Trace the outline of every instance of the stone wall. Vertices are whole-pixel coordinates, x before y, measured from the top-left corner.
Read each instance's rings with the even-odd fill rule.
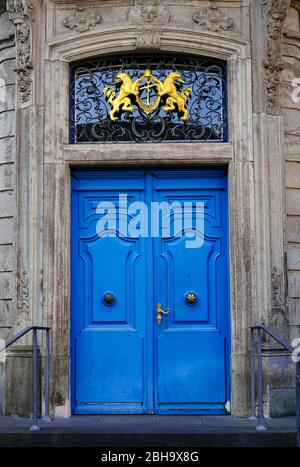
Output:
[[[8,15],[5,11],[5,2],[1,0],[0,5],[0,338],[6,339],[10,333],[13,320],[12,316],[15,303],[15,284],[14,265],[15,261],[14,244],[14,228],[16,208],[15,201],[15,89],[15,54],[14,29],[9,20]],[[0,414],[2,411],[2,397],[4,374],[4,369],[0,367]]]
[[[300,90],[300,1],[290,7],[288,17],[285,24],[285,30],[283,51],[284,69],[283,73],[284,85],[284,113],[283,113],[285,133],[286,187],[286,230],[287,252],[288,288],[288,305],[290,328],[290,338],[299,336],[300,326],[300,93],[296,88],[292,86],[293,80],[298,78],[299,82],[298,85]]]
[[[284,231],[286,258],[286,304],[287,314],[283,312],[285,305],[282,300],[281,288],[276,269],[272,269],[272,287],[273,309],[276,315],[276,319],[272,326],[287,342],[291,342],[294,337],[299,337],[300,323],[300,24],[299,20],[300,2],[292,2],[284,25],[283,45],[282,50],[283,57],[282,86],[284,141],[284,158],[285,202],[284,206],[285,214]],[[271,417],[293,414],[295,409],[295,390],[294,386],[295,372],[295,366],[289,355],[276,357],[272,352],[266,360],[267,386],[269,403],[268,412]],[[299,90],[293,86],[293,80],[299,78]]]
[[[259,322],[267,324],[288,340],[300,332],[300,104],[292,100],[292,80],[300,76],[300,42],[299,17],[300,1],[292,2],[286,22],[283,47],[284,113],[285,140],[283,133],[278,84],[281,58],[281,32],[288,1],[216,0],[214,7],[204,11],[212,2],[197,0],[161,0],[154,13],[147,15],[137,0],[25,0],[8,2],[11,22],[4,10],[6,1],[0,0],[0,77],[5,81],[0,83],[0,337],[4,338],[31,323],[50,325],[52,329],[52,358],[51,404],[54,415],[68,414],[70,409],[69,350],[69,219],[66,215],[70,208],[69,191],[70,166],[122,163],[181,163],[188,162],[229,164],[231,224],[232,382],[232,414],[249,415],[249,325]],[[156,52],[161,50],[217,56],[229,60],[230,142],[226,145],[192,145],[187,153],[185,145],[143,146],[106,146],[84,145],[79,148],[68,146],[68,102],[69,62],[101,53],[116,54],[147,50]],[[7,359],[5,394],[5,413],[30,414],[30,371],[31,359],[30,346],[11,349]],[[288,357],[266,362],[266,370],[269,374],[266,415],[289,413],[294,401],[292,366]],[[15,67],[18,71],[18,94],[15,100]],[[17,66],[15,62],[14,32],[17,36]],[[288,285],[283,260],[287,251]],[[286,194],[283,185],[283,169],[285,169]],[[0,413],[1,409],[1,374],[0,370]],[[216,5],[219,22],[215,24]],[[285,159],[281,153],[285,141]],[[76,13],[74,6],[83,7]]]

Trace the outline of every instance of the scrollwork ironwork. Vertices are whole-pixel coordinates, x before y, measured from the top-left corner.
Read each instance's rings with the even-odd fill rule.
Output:
[[[71,143],[88,143],[133,142],[137,143],[186,141],[187,142],[227,142],[226,81],[226,62],[212,58],[171,55],[136,55],[119,57],[93,59],[87,63],[75,63],[71,67]],[[110,89],[116,96],[122,84],[116,77],[122,73],[126,74],[134,82],[138,81],[150,71],[157,83],[164,83],[171,73],[177,73],[182,79],[175,82],[177,92],[175,96],[182,96],[189,88],[189,96],[185,103],[187,112],[183,114],[179,101],[173,100],[171,105],[168,94],[159,96],[160,104],[147,113],[147,105],[141,105],[142,102],[157,102],[158,95],[161,90],[156,86],[152,86],[150,96],[148,87],[141,87],[138,96],[131,95],[130,104],[130,112],[121,106],[115,120],[111,120],[113,98],[109,99]],[[188,115],[186,119],[182,115]]]

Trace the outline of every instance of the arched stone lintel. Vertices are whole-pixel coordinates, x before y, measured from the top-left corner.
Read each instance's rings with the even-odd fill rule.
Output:
[[[111,30],[112,29],[103,29],[100,31],[92,31],[83,36],[82,34],[75,37],[70,34],[64,36],[48,44],[45,57],[48,60],[70,62],[103,54],[118,53],[125,51],[136,51],[136,30],[131,27]],[[239,58],[243,59],[250,58],[250,52],[249,47],[246,42],[205,31],[181,30],[169,27],[163,28],[161,32],[160,49],[155,52],[162,51],[177,52],[209,56],[228,60],[232,58]],[[149,51],[154,52],[150,47]]]

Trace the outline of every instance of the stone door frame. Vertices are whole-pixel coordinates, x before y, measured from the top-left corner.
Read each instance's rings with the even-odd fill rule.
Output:
[[[257,216],[257,207],[255,201],[253,128],[251,63],[249,46],[245,42],[226,37],[217,37],[208,31],[180,30],[169,27],[161,31],[160,46],[161,52],[172,52],[202,55],[228,60],[229,142],[224,144],[216,143],[108,144],[69,145],[69,63],[99,55],[134,52],[136,43],[136,33],[131,27],[95,32],[82,36],[68,36],[50,43],[46,48],[45,67],[44,159],[43,218],[43,304],[41,320],[52,327],[52,409],[57,416],[70,414],[70,245],[70,174],[72,166],[101,167],[118,165],[181,164],[224,164],[228,166],[229,197],[231,305],[231,414],[236,415],[246,415],[248,410],[249,382],[248,326],[255,322],[257,317],[257,272],[256,253],[260,247],[255,230],[255,220]],[[269,217],[265,205],[261,205],[261,216]]]

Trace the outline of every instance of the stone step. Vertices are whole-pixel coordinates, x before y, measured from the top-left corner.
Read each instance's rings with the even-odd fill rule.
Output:
[[[278,446],[285,447],[296,446],[296,417],[288,417],[264,420],[267,431],[260,433],[256,432],[257,420],[251,421],[245,418],[236,418],[231,416],[175,415],[77,415],[66,418],[55,419],[50,423],[39,419],[41,431],[37,432],[30,432],[29,429],[32,423],[30,419],[6,416],[0,416],[0,448],[5,446],[62,447],[74,447],[78,446],[97,447],[112,447],[175,448],[212,447],[269,447]]]
[[[278,433],[274,432],[258,433],[225,432],[179,433],[87,433],[72,433],[59,430],[55,432],[42,431],[35,433],[26,432],[18,433],[0,433],[0,447],[95,447],[97,448],[108,447],[128,448],[132,447],[155,448],[176,448],[180,449],[194,447],[194,448],[209,447],[296,447],[296,435],[292,433]]]

